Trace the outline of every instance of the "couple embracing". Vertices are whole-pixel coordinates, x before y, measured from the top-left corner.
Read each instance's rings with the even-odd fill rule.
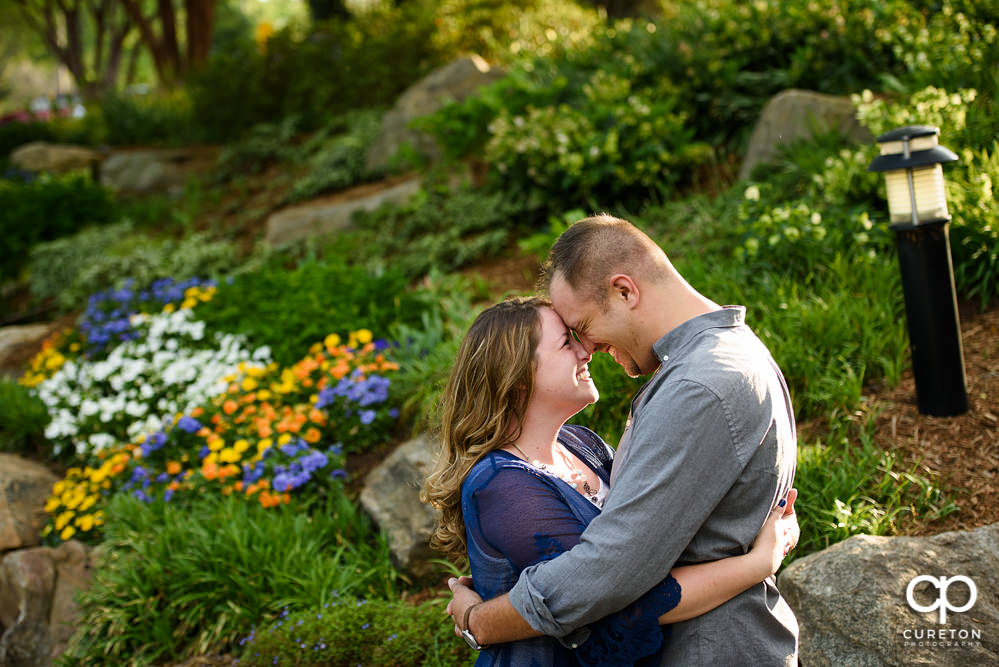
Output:
[[[546,297],[508,299],[480,313],[463,339],[442,402],[441,453],[422,495],[441,512],[431,544],[456,560],[467,555],[473,577],[450,581],[453,597],[448,607],[458,634],[480,652],[476,665],[797,665],[797,621],[775,586],[773,574],[799,537],[792,485],[797,448],[793,412],[784,378],[765,346],[744,323],[744,307],[721,307],[700,294],[681,277],[660,247],[630,223],[603,214],[574,223],[554,244],[545,267]],[[565,422],[599,397],[587,369],[592,353],[608,352],[630,376],[650,375],[632,402],[626,429],[615,452],[591,430]]]

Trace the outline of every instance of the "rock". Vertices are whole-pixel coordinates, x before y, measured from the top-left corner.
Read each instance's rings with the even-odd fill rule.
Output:
[[[102,185],[119,192],[133,194],[166,193],[176,196],[181,194],[186,177],[180,166],[193,158],[193,154],[185,149],[144,149],[114,152],[101,164],[100,179]]]
[[[409,127],[409,123],[416,118],[434,113],[449,100],[461,101],[481,86],[502,78],[507,73],[500,68],[492,68],[480,56],[472,55],[452,62],[435,70],[406,90],[398,99],[395,105],[383,118],[379,134],[366,153],[366,165],[369,170],[384,169],[402,145],[407,144],[432,158],[439,156],[440,152],[432,138]]]
[[[41,667],[50,665],[64,652],[69,640],[79,623],[79,612],[75,599],[77,594],[89,586],[92,568],[89,548],[72,539],[56,548],[39,547],[11,552],[5,555],[0,566],[0,626],[3,630],[0,640],[0,665],[27,667]]]
[[[12,165],[19,168],[32,171],[45,171],[61,173],[77,169],[91,169],[95,163],[100,163],[104,156],[98,151],[86,147],[67,144],[57,144],[39,141],[25,144],[14,150],[10,155],[10,160]]]
[[[805,90],[791,89],[777,94],[766,103],[752,135],[747,153],[739,172],[739,179],[748,179],[754,167],[776,157],[780,145],[789,145],[798,139],[805,139],[817,132],[827,132],[835,128],[857,144],[873,142],[873,136],[857,119],[854,104],[847,98],[827,95]]]
[[[419,494],[425,478],[432,469],[439,443],[424,434],[398,447],[382,464],[369,473],[360,496],[361,506],[386,534],[393,558],[398,566],[418,576],[429,573],[430,568],[428,560],[439,556],[431,551],[428,541],[434,526],[435,512],[431,506],[420,501]]]
[[[0,640],[0,664],[12,667],[32,667],[51,664],[52,643],[48,623],[56,574],[52,559],[52,549],[41,547],[17,551],[7,554],[0,565],[0,623],[5,628]]]
[[[24,361],[24,352],[25,348],[37,349],[42,341],[52,332],[52,324],[32,324],[28,325],[7,326],[0,328],[0,373],[8,375],[16,375],[23,371]]]
[[[797,616],[800,629],[800,653],[802,664],[812,667],[833,666],[929,665],[956,666],[999,664],[999,523],[969,531],[949,532],[928,538],[856,536],[792,563],[779,577],[779,588]],[[960,575],[970,578],[978,593],[973,606],[964,612],[955,611],[970,601],[970,587],[960,582],[950,584],[944,597],[939,586],[917,582],[911,596],[917,607],[926,608],[944,601],[951,609],[942,623],[939,611],[921,612],[911,608],[906,591],[914,578],[923,575],[952,578]]]
[[[0,453],[0,551],[32,546],[40,544],[40,532],[46,521],[44,506],[58,478],[44,466],[14,455]]]
[[[48,623],[52,644],[52,654],[53,658],[64,653],[71,637],[79,625],[80,610],[75,598],[78,593],[89,588],[93,570],[93,562],[90,550],[82,543],[75,540],[71,540],[61,544],[54,552],[53,559],[56,570],[56,581],[52,596],[51,608]]]
[[[328,234],[349,227],[354,212],[362,210],[372,210],[385,203],[403,203],[420,189],[420,178],[409,177],[400,181],[390,182],[390,186],[378,189],[369,185],[357,187],[333,196],[282,209],[270,215],[266,224],[266,239],[269,244],[279,245],[308,236]]]

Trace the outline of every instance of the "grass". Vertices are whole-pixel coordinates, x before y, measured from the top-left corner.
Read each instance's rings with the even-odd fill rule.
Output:
[[[268,509],[233,498],[204,498],[188,507],[172,506],[159,501],[148,506],[128,495],[118,495],[108,505],[105,539],[92,585],[81,597],[82,623],[67,652],[67,664],[154,664],[233,646],[249,627],[279,618],[282,611],[319,607],[343,595],[396,598],[397,574],[390,561],[387,544],[350,500],[341,494],[310,512],[301,504]]]
[[[878,445],[874,437],[874,416],[870,415],[862,421],[853,416],[842,416],[827,425],[828,431],[811,443],[799,443],[798,463],[795,484],[799,492],[796,507],[801,527],[801,540],[791,559],[820,550],[857,534],[886,535],[896,534],[900,522],[908,517],[940,519],[957,510],[957,506],[930,480],[916,472],[916,468],[901,470],[894,454]]]

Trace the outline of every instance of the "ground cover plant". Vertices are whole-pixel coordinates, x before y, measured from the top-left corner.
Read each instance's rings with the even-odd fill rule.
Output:
[[[372,536],[370,527],[354,505],[339,495],[305,513],[301,507],[269,509],[219,496],[207,496],[183,507],[161,502],[149,503],[121,494],[112,500],[107,510],[106,535],[92,587],[80,599],[85,621],[63,660],[68,666],[101,663],[159,664],[206,652],[214,647],[234,646],[254,624],[280,619],[289,609],[322,608],[342,596],[360,597],[393,596],[397,580],[384,540]]]

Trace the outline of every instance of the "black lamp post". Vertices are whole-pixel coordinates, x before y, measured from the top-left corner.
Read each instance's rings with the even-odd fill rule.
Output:
[[[938,143],[939,128],[927,126],[909,126],[893,130],[877,138],[882,154],[873,160],[867,170],[885,173],[891,227],[895,232],[906,310],[919,413],[935,416],[955,416],[967,412],[969,406],[965,382],[964,362],[948,232],[950,217],[947,209],[941,163],[958,160],[958,156]]]

